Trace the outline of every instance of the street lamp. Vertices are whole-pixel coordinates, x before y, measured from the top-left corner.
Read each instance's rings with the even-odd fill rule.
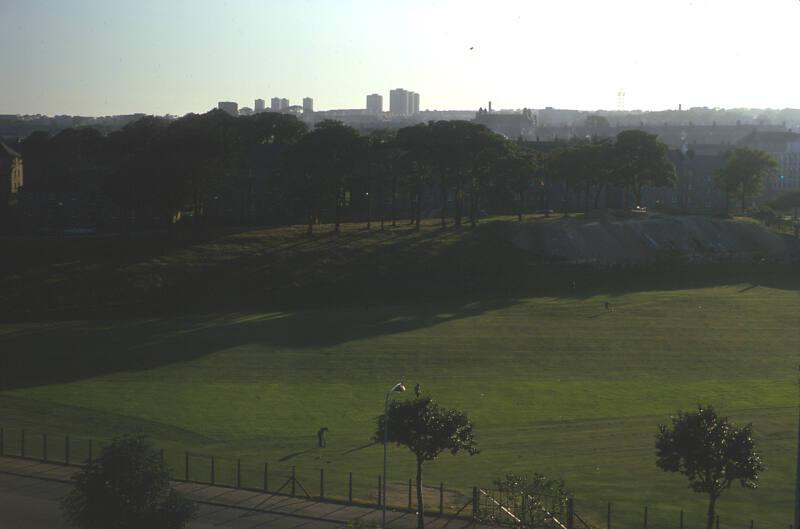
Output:
[[[390,396],[394,392],[402,392],[406,389],[402,382],[399,382],[390,388],[385,397],[384,416],[384,420],[383,424],[384,428],[383,481],[383,490],[381,491],[382,497],[382,520],[381,529],[385,529],[386,525],[386,495],[387,473],[387,456],[388,434],[389,423],[388,422],[388,404]]]

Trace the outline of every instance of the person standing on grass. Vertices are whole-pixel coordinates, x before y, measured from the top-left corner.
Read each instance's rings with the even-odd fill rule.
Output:
[[[326,440],[328,429],[329,428],[322,426],[318,431],[318,447],[321,448],[325,448],[326,446]]]

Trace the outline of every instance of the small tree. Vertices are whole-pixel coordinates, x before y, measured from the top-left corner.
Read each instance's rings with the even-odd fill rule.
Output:
[[[540,473],[528,474],[513,474],[508,474],[502,479],[494,480],[494,489],[506,495],[508,501],[513,507],[515,515],[522,521],[522,525],[526,527],[543,527],[554,526],[553,520],[566,521],[567,506],[570,495],[563,480],[552,479]],[[497,512],[488,511],[491,513],[485,521],[493,522],[508,518],[502,515],[498,517]]]
[[[755,448],[750,424],[740,427],[730,423],[726,417],[718,417],[712,406],[699,406],[696,412],[689,413],[679,412],[677,416],[672,418],[672,426],[660,425],[656,442],[658,467],[669,472],[679,472],[687,477],[691,490],[708,494],[709,500],[706,529],[711,529],[714,521],[716,502],[723,491],[731,486],[735,481],[739,481],[742,487],[756,488],[758,475],[764,468],[760,457]]]
[[[142,436],[119,438],[103,449],[101,456],[84,469],[73,475],[74,488],[62,501],[62,507],[71,525],[84,529],[139,529],[145,527],[153,529],[181,529],[195,516],[196,506],[171,488],[167,470],[158,453],[150,447]]]
[[[388,441],[407,446],[416,458],[416,479],[418,514],[418,529],[424,529],[424,507],[422,491],[422,466],[424,462],[434,460],[444,451],[449,451],[454,455],[465,449],[470,455],[478,454],[478,450],[473,435],[473,425],[463,411],[443,409],[433,402],[429,396],[412,400],[400,401],[391,401],[387,415],[389,424]],[[380,442],[384,439],[384,416],[378,418],[378,428],[374,438]]]

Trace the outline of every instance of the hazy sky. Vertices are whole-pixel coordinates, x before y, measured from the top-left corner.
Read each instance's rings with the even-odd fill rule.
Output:
[[[387,107],[389,88],[401,87],[421,93],[421,109],[475,109],[491,99],[494,108],[553,107],[589,109],[616,109],[618,90],[625,89],[625,109],[656,109],[694,106],[800,108],[800,70],[797,59],[800,42],[800,0],[493,0],[489,2],[418,0],[261,0],[0,0],[0,113],[29,113],[103,115],[138,112],[179,114],[206,111],[222,99],[253,107],[254,98],[287,97],[295,104],[304,96],[314,97],[316,109],[364,107],[366,93],[381,92]]]

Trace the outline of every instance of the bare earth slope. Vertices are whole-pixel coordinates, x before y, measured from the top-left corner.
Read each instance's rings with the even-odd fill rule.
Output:
[[[565,219],[549,222],[515,224],[510,227],[510,240],[517,248],[531,252],[543,260],[574,263],[623,264],[641,264],[671,259],[686,262],[708,263],[715,262],[786,261],[797,257],[797,245],[792,241],[771,232],[760,223],[743,220],[713,218],[704,216],[671,216],[651,213],[637,218],[617,218],[607,214],[595,218]]]

